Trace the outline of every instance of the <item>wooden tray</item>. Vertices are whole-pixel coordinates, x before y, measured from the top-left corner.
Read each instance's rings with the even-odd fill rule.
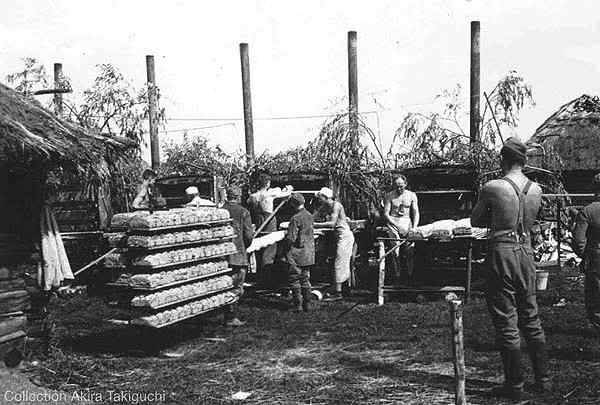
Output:
[[[183,321],[188,319],[193,318],[202,314],[210,312],[224,306],[230,305],[238,301],[240,297],[237,297],[231,301],[215,307],[209,308],[197,313],[189,315],[185,317],[157,326],[149,325],[138,319],[134,319],[130,321],[130,325],[142,326],[157,329],[163,328]]]
[[[231,218],[227,219],[212,221],[196,223],[188,224],[172,225],[163,227],[149,228],[130,228],[129,233],[132,234],[140,233],[144,234],[149,233],[162,232],[172,230],[188,229],[191,228],[207,226],[216,225],[227,224],[233,221]]]
[[[216,276],[223,275],[230,273],[234,270],[228,267],[228,269],[217,272],[212,273],[199,276],[184,280],[181,280],[174,282],[153,287],[133,286],[129,284],[115,283],[107,283],[106,286],[127,288],[137,291],[143,291],[152,292],[172,287],[177,286],[191,282],[211,278]]]
[[[189,301],[193,301],[202,298],[219,293],[224,292],[235,289],[236,287],[232,285],[227,287],[216,290],[207,291],[203,293],[197,295],[184,298],[179,300],[166,303],[156,306],[147,305],[135,306],[131,303],[131,307],[135,309],[147,309],[158,310],[170,307],[175,305],[184,303]]]
[[[130,267],[136,270],[155,270],[173,267],[179,267],[177,266],[187,265],[199,263],[205,261],[228,256],[237,253],[237,250],[229,253],[217,255],[210,256],[184,261],[153,266],[151,265],[138,265],[132,264]]]
[[[237,237],[237,235],[233,235],[217,238],[206,239],[179,243],[164,245],[148,247],[128,246],[128,250],[135,252],[158,251],[162,250],[166,250],[176,248],[181,248],[193,246],[202,245],[208,243],[220,242],[225,241],[231,240]]]

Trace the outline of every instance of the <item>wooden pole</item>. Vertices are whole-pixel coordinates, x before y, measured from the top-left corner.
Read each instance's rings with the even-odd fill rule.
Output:
[[[462,302],[456,298],[455,294],[450,294],[445,298],[448,302],[449,306],[451,322],[452,340],[453,362],[455,375],[455,405],[466,405],[466,392],[465,394],[466,384],[464,353],[463,324],[462,317]]]
[[[471,21],[471,43],[470,66],[470,137],[471,145],[479,141],[480,99],[480,21]]]
[[[377,292],[377,304],[380,306],[384,304],[384,293],[385,271],[385,257],[386,255],[385,250],[385,246],[383,241],[378,242],[379,264],[378,269]]]
[[[54,63],[54,89],[62,89],[62,63]],[[53,99],[55,113],[57,116],[62,117],[63,111],[63,102],[62,93],[56,92]]]
[[[471,294],[472,272],[472,258],[473,244],[471,240],[467,240],[467,278],[466,283],[465,300],[465,304],[469,302]]]
[[[557,198],[557,253],[558,257],[557,259],[558,269],[562,271],[561,256],[561,250],[562,234],[561,236],[562,228],[561,218],[562,204],[562,200],[559,198]]]
[[[148,88],[149,125],[151,156],[151,164],[154,171],[158,170],[160,165],[160,153],[158,133],[157,112],[157,96],[155,76],[155,70],[154,55],[146,55],[147,84]]]
[[[358,88],[357,65],[357,31],[348,31],[348,77],[349,99],[349,116],[350,130],[353,137],[357,138],[358,134]]]
[[[248,166],[251,167],[253,165],[255,156],[254,149],[253,119],[252,112],[251,89],[250,74],[248,43],[242,43],[239,45],[240,51],[241,68],[242,78],[242,88],[243,98],[244,120],[246,156]]]

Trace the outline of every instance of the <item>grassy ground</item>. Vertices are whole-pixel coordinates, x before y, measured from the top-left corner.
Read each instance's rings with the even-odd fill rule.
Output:
[[[29,366],[28,373],[35,382],[50,388],[69,391],[87,389],[97,392],[112,390],[166,392],[166,403],[181,404],[212,403],[235,403],[231,396],[239,391],[252,393],[244,403],[295,404],[356,403],[453,404],[453,371],[451,361],[449,321],[445,303],[440,301],[421,304],[392,302],[380,308],[372,304],[359,305],[341,317],[355,303],[351,301],[323,304],[314,312],[307,314],[286,313],[278,305],[248,298],[239,308],[240,316],[248,322],[247,326],[233,330],[222,327],[219,317],[209,317],[159,334],[105,326],[99,321],[110,314],[100,301],[83,296],[66,301],[56,301],[52,317],[56,325],[48,352],[43,356],[39,351],[29,352],[30,360],[40,359],[38,366]],[[554,277],[550,282],[556,288],[541,296],[541,313],[548,338],[555,393],[546,397],[533,399],[530,404],[600,404],[600,340],[592,332],[584,318],[580,280]],[[500,404],[504,403],[486,395],[484,391],[501,381],[501,366],[493,345],[493,334],[483,300],[474,300],[466,306],[464,313],[468,400],[470,404]],[[166,358],[154,353],[165,348],[185,354],[178,358]],[[551,306],[562,296],[571,302],[565,307]]]

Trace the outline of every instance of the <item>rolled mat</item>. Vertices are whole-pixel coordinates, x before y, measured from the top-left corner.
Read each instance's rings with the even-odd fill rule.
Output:
[[[0,337],[8,335],[21,330],[24,330],[26,326],[27,320],[26,316],[14,316],[12,317],[8,317],[4,318],[0,317]]]
[[[29,294],[24,290],[15,291],[0,293],[0,314],[19,311],[23,311],[29,307]]]

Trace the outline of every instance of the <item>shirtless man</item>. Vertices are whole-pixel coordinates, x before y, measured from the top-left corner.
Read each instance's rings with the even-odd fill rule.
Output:
[[[521,358],[519,329],[523,334],[527,343],[535,376],[534,390],[543,391],[550,391],[550,381],[548,376],[544,334],[538,312],[535,281],[536,277],[530,232],[541,205],[541,188],[536,184],[531,182],[522,172],[526,159],[526,146],[516,138],[512,137],[507,140],[501,151],[501,166],[504,174],[504,178],[486,183],[481,192],[479,200],[472,213],[471,222],[474,227],[490,227],[489,243],[486,261],[487,270],[486,297],[488,307],[494,326],[504,368],[505,381],[503,386],[494,390],[492,394],[519,401],[523,393],[524,379],[521,368]]]
[[[407,185],[407,180],[405,176],[399,175],[395,181],[395,190],[386,195],[384,202],[384,217],[387,223],[388,229],[388,233],[391,238],[398,238],[405,237],[410,230],[418,226],[420,219],[420,215],[417,197],[415,193],[406,189]],[[402,275],[399,261],[402,255],[405,262],[402,266],[405,270],[405,276],[408,281],[412,275],[414,267],[414,243],[405,243],[403,246],[395,250],[396,264],[398,278]]]
[[[142,174],[142,179],[143,181],[137,194],[132,204],[132,207],[137,210],[141,210],[148,209],[152,210],[165,205],[165,200],[159,195],[155,189],[155,181],[157,177],[157,173],[150,169],[146,169]]]
[[[420,220],[420,216],[417,197],[415,193],[406,189],[407,185],[407,180],[405,176],[399,175],[395,182],[395,189],[386,196],[384,203],[384,216],[391,229],[400,236],[404,236],[408,231],[417,227]]]
[[[293,190],[293,186],[288,186],[283,190],[276,188],[271,190],[271,178],[267,173],[263,173],[258,176],[258,185],[259,189],[248,198],[247,202],[253,222],[257,230],[261,226],[274,211],[274,199],[278,198],[282,198],[290,196]],[[277,244],[265,247],[257,256],[258,266],[263,283],[269,283],[271,267],[274,263],[277,251]],[[261,232],[268,233],[277,231],[277,223],[274,216],[264,227]]]

